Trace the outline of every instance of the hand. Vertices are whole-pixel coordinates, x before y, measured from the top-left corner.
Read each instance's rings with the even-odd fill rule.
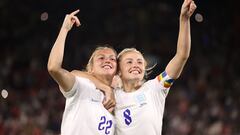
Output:
[[[113,111],[116,104],[116,103],[113,91],[112,92],[112,88],[111,90],[107,91],[104,92],[105,96],[103,102],[104,107],[110,112],[112,112]]]
[[[183,4],[182,5],[181,12],[181,16],[182,18],[189,19],[194,12],[197,7],[194,2],[193,0],[184,0]]]
[[[111,87],[115,89],[120,88],[122,88],[122,81],[120,77],[118,76],[120,75],[115,75],[112,80]]]
[[[63,23],[62,28],[66,29],[67,31],[71,30],[72,27],[75,23],[78,28],[81,24],[77,16],[76,15],[80,10],[79,9],[75,11],[70,14],[68,14],[66,15]]]

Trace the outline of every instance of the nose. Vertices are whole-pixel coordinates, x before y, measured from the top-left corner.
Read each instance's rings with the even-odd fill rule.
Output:
[[[106,63],[110,63],[111,59],[110,61],[111,58],[105,58],[104,61]]]
[[[138,67],[138,62],[133,62],[133,67]]]

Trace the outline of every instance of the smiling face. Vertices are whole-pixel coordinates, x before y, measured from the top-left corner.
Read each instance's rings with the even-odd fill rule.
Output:
[[[116,54],[114,50],[110,48],[105,47],[100,49],[99,49],[95,51],[89,61],[89,63],[87,67],[88,72],[92,73],[93,75],[100,76],[108,76],[113,77],[116,73],[117,66],[116,61]]]
[[[121,54],[119,58],[119,71],[121,79],[125,82],[132,81],[130,82],[134,81],[138,82],[143,80],[145,71],[145,66],[146,64],[142,54],[139,52],[135,50],[129,50]]]

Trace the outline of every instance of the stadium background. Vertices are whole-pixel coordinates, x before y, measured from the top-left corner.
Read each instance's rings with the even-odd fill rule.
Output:
[[[167,63],[173,56],[175,52],[178,32],[178,19],[181,6],[183,0],[117,0],[113,1],[109,0],[102,1],[98,0],[54,0],[50,1],[44,0],[34,0],[36,1],[24,0],[20,1],[14,0],[0,0],[0,7],[0,90],[8,93],[7,98],[0,96],[0,135],[54,135],[59,134],[62,115],[64,107],[64,98],[58,89],[56,83],[52,80],[47,72],[46,66],[49,53],[59,31],[65,15],[79,8],[81,11],[77,16],[81,19],[82,26],[79,28],[74,27],[69,34],[66,45],[64,61],[63,65],[67,70],[80,69],[84,69],[90,54],[97,45],[110,44],[119,51],[124,48],[129,47],[135,47],[143,52],[150,62],[152,64],[157,62],[158,64],[153,73],[148,77],[152,78],[164,69]],[[240,135],[240,99],[240,68],[239,59],[240,51],[239,47],[240,23],[239,8],[236,1],[230,0],[224,1],[195,1],[198,7],[191,19],[192,43],[191,55],[180,79],[176,81],[171,90],[167,99],[163,127],[163,135]]]

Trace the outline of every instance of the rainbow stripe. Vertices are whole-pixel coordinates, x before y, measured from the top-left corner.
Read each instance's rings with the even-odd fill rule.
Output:
[[[163,82],[163,86],[166,88],[168,88],[173,84],[174,80],[175,79],[170,79],[165,70],[164,72],[163,72],[158,76],[158,80],[159,82]]]

